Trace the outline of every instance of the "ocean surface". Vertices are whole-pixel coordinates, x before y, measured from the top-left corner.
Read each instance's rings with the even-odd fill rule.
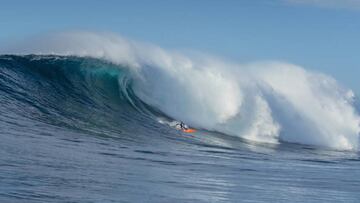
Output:
[[[282,71],[272,68],[273,75],[265,71],[256,86],[248,81],[239,86],[222,82],[241,80],[211,68],[188,68],[183,71],[191,70],[196,81],[177,79],[169,69],[157,68],[159,63],[142,58],[142,64],[123,63],[105,58],[94,57],[90,54],[77,56],[72,55],[0,55],[0,202],[202,202],[360,202],[360,169],[358,108],[351,93],[342,89],[330,78],[297,68],[285,68],[287,78],[295,70],[296,77],[301,79],[301,73],[307,75],[306,84],[312,85],[303,87],[303,81],[292,80],[294,91],[280,88]],[[198,129],[197,133],[187,134],[172,128],[166,123],[180,119],[187,124]],[[178,64],[174,60],[166,62],[166,66],[174,67]],[[178,75],[182,69],[172,68]],[[198,74],[204,76],[206,80],[202,81]],[[313,101],[312,93],[318,95]]]

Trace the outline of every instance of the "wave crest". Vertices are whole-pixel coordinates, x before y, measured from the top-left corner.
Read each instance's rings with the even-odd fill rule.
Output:
[[[262,142],[276,143],[280,140],[284,141],[324,146],[342,149],[358,149],[360,126],[360,118],[353,105],[354,94],[349,90],[342,87],[332,78],[323,74],[305,70],[301,67],[286,63],[276,62],[245,64],[234,64],[210,57],[201,56],[196,57],[165,50],[155,46],[127,40],[112,34],[80,32],[62,33],[36,39],[22,46],[16,47],[9,52],[17,54],[42,54],[73,55],[100,58],[130,68],[134,94],[144,102],[158,109],[169,116],[188,123],[193,126],[204,129],[218,131],[228,134]]]

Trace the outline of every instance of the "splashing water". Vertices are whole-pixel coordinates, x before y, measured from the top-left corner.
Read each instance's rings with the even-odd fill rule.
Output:
[[[282,62],[269,62],[246,64],[235,64],[211,57],[202,56],[194,57],[172,51],[167,51],[156,46],[130,41],[110,33],[68,32],[35,39],[9,49],[4,53],[19,54],[33,54],[44,55],[51,54],[65,56],[91,57],[105,60],[129,69],[132,81],[132,89],[135,95],[145,103],[155,108],[174,119],[181,120],[195,127],[227,134],[261,142],[274,143],[282,141],[324,146],[340,149],[357,150],[359,144],[360,118],[354,107],[354,95],[352,91],[342,87],[332,78],[323,74],[306,70],[298,66]]]

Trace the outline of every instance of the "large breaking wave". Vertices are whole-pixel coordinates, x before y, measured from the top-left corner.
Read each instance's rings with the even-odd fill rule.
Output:
[[[296,65],[280,62],[267,62],[247,64],[238,64],[203,55],[187,55],[174,51],[168,51],[156,46],[127,40],[112,34],[80,32],[71,32],[52,35],[32,40],[7,50],[3,53],[10,54],[27,54],[89,57],[104,60],[114,64],[114,68],[126,70],[126,77],[119,77],[118,81],[121,93],[126,96],[130,89],[134,96],[126,97],[135,108],[141,105],[148,105],[172,118],[183,121],[194,127],[227,134],[261,142],[276,143],[281,141],[316,145],[342,149],[357,150],[359,145],[360,121],[359,115],[354,107],[354,96],[353,92],[339,85],[333,78],[320,73],[306,70]],[[134,97],[140,101],[134,103]]]

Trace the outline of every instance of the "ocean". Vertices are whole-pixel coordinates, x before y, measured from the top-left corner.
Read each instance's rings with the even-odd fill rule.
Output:
[[[359,118],[354,95],[349,91],[339,86],[334,79],[319,73],[313,73],[291,65],[274,63],[249,65],[247,71],[241,72],[231,65],[201,59],[196,62],[176,54],[170,58],[160,50],[155,49],[146,55],[137,53],[136,57],[130,56],[117,60],[103,52],[99,55],[58,52],[35,54],[0,55],[0,202],[235,202],[360,202]],[[184,133],[167,125],[173,121],[182,121],[199,131],[193,133]],[[154,54],[161,57],[149,60]]]

